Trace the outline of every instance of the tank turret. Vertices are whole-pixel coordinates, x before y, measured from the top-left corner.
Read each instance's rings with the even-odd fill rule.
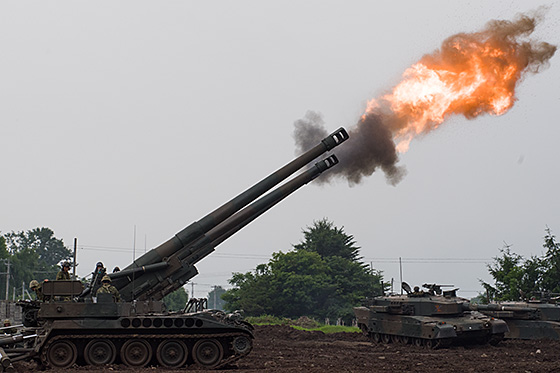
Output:
[[[413,292],[407,284],[403,282],[403,289],[408,289],[407,294],[401,295],[387,295],[375,297],[365,301],[364,306],[353,308],[358,321],[358,325],[366,336],[375,342],[413,344],[430,348],[444,347],[454,343],[487,343],[496,344],[501,341],[508,329],[504,321],[474,312],[469,309],[469,301],[456,295],[456,289],[445,291],[440,289],[446,285],[428,284],[422,286],[427,290],[421,290],[417,287]]]
[[[508,339],[545,339],[560,340],[560,306],[555,303],[551,303],[546,300],[530,300],[526,301],[493,303],[484,305],[480,304],[472,304],[470,308],[489,316],[502,319],[507,323],[509,330],[504,337]]]

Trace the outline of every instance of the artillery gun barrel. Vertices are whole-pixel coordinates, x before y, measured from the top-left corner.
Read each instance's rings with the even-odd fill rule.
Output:
[[[188,252],[179,254],[179,258],[183,259],[196,252],[198,247],[209,245],[215,247],[227,239],[295,191],[313,180],[326,170],[338,164],[338,158],[334,155],[331,156],[319,162],[315,163],[313,167],[261,198],[229,218],[221,224],[210,231],[205,235],[195,244],[193,249]],[[187,262],[194,263],[202,258],[197,255],[197,260],[192,259]]]
[[[113,280],[120,278],[147,273],[163,269],[168,266],[168,262],[160,262],[140,267],[132,268],[109,274],[109,277]]]
[[[332,155],[319,162],[304,172],[259,199],[232,216],[218,226],[208,232],[191,245],[187,250],[182,250],[169,258],[170,266],[169,272],[163,281],[153,280],[151,285],[139,290],[132,288],[133,284],[129,282],[120,292],[124,300],[136,299],[140,300],[151,299],[158,300],[177,289],[197,274],[194,264],[215,250],[215,247],[221,243],[288,196],[320,175],[320,174],[338,163],[336,156]]]
[[[160,262],[169,257],[186,246],[190,245],[197,239],[247,205],[286,179],[300,169],[324,153],[332,149],[348,139],[348,134],[344,128],[339,128],[314,147],[240,194],[231,200],[199,220],[191,224],[179,232],[172,238],[142,256],[125,269],[144,266],[151,264]]]

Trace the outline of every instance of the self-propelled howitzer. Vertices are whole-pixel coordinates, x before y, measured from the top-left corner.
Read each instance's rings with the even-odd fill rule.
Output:
[[[64,369],[76,363],[101,365],[119,362],[132,367],[141,367],[151,363],[174,369],[194,363],[207,368],[218,368],[230,364],[252,351],[253,327],[237,313],[226,315],[223,311],[205,310],[195,300],[181,312],[167,312],[161,300],[197,274],[195,264],[213,251],[215,247],[292,193],[338,163],[334,154],[309,166],[316,158],[340,144],[348,138],[346,131],[341,128],[323,140],[316,146],[198,221],[191,224],[165,243],[151,250],[123,270],[109,275],[124,301],[116,303],[110,294],[98,294],[94,298],[88,289],[84,290],[80,281],[51,281],[41,284],[45,302],[21,302],[27,334],[38,335],[33,341],[27,341],[27,350],[18,359],[33,358],[45,366]],[[299,175],[285,181],[293,174],[308,165]]]

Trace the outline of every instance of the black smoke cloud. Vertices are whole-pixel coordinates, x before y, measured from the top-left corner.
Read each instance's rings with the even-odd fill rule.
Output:
[[[344,178],[352,185],[360,183],[364,177],[370,176],[379,168],[384,172],[390,184],[395,185],[403,178],[406,173],[404,167],[397,166],[398,157],[392,133],[382,121],[382,115],[378,113],[372,113],[362,118],[358,125],[348,130],[350,138],[337,149],[335,153],[341,163],[316,180],[324,183],[331,181],[335,178]],[[305,116],[294,123],[295,128],[294,135],[296,143],[297,153],[300,154],[311,148],[319,142],[329,134],[324,127],[324,123],[320,114],[310,111]]]

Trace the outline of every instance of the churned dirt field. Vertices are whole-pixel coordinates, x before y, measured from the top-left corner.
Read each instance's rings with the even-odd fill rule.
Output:
[[[255,331],[255,345],[253,351],[245,358],[237,362],[236,366],[226,368],[219,371],[240,372],[376,372],[380,371],[393,372],[554,372],[560,372],[560,341],[504,341],[497,346],[454,346],[438,350],[429,350],[419,347],[394,344],[372,344],[360,333],[338,333],[325,335],[321,332],[304,332],[285,326],[256,326]],[[76,367],[66,370],[67,373],[100,372],[108,371],[145,373],[157,371],[178,372],[208,372],[208,370],[198,370],[195,366],[180,370],[169,370],[159,367],[148,367],[134,370],[121,365],[113,365],[108,367],[97,368],[87,367]],[[36,367],[28,363],[18,363],[16,367],[20,373],[34,371]]]

